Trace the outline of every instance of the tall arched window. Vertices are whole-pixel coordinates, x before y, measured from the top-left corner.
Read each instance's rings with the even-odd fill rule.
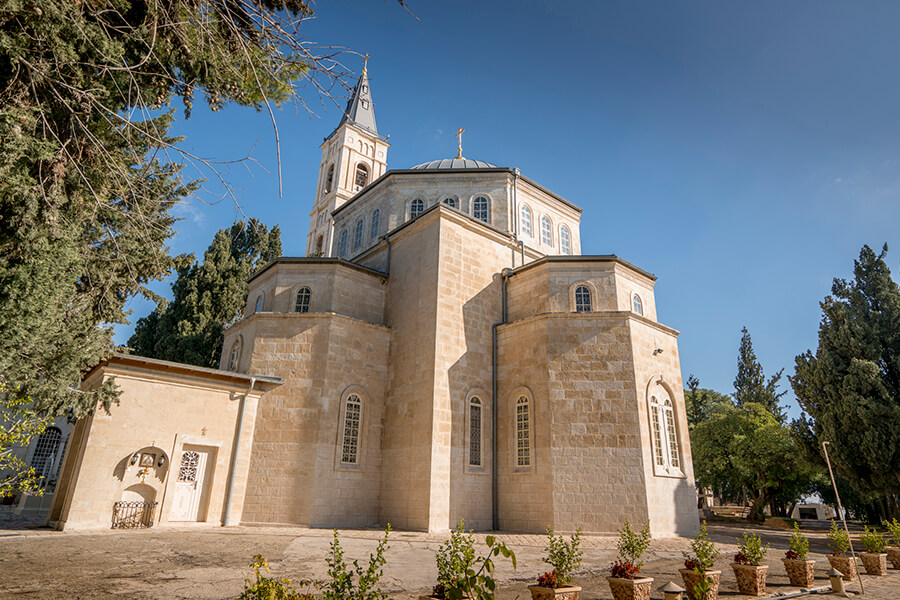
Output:
[[[591,312],[592,308],[591,293],[588,287],[582,285],[577,287],[575,291],[575,308],[576,312]]]
[[[356,189],[357,191],[363,188],[368,184],[369,176],[369,171],[367,165],[361,163],[356,166],[355,181]]]
[[[571,244],[570,231],[566,225],[562,225],[560,228],[560,250],[563,255],[571,255]]]
[[[442,203],[453,208],[457,208],[458,209],[459,207],[457,199],[451,197],[447,197],[442,200]]]
[[[516,468],[526,468],[531,466],[531,439],[530,416],[530,405],[529,400],[525,395],[518,397],[516,404],[515,422],[516,438]]]
[[[361,217],[356,224],[354,235],[353,246],[354,251],[358,250],[362,243],[363,237],[364,226],[364,222]]]
[[[532,237],[532,211],[528,205],[522,204],[520,211],[520,227],[522,235]]]
[[[675,424],[673,404],[670,398],[665,397],[661,400],[654,394],[650,399],[651,425],[652,429],[654,461],[657,469],[670,474],[680,474],[680,454],[676,428]]]
[[[296,294],[294,312],[299,313],[307,313],[309,312],[311,296],[311,290],[307,287],[301,287]]]
[[[339,245],[338,256],[343,257],[347,255],[348,249],[348,245],[349,235],[347,229],[343,229],[340,235],[339,241]]]
[[[548,246],[552,246],[552,224],[549,218],[546,215],[541,217],[541,241],[543,245]]]
[[[261,312],[263,308],[264,295],[260,294],[257,298],[255,305],[254,312],[257,313]]]
[[[472,202],[472,211],[473,217],[486,223],[490,223],[489,212],[489,202],[487,198],[483,196],[476,196]]]
[[[61,430],[55,427],[50,427],[38,436],[31,462],[31,466],[39,478],[48,478],[51,474],[55,472],[54,467],[55,461],[61,438]]]
[[[479,397],[472,397],[470,401],[469,410],[469,466],[482,466],[482,461],[481,443],[482,439],[482,403]]]
[[[410,208],[409,212],[411,220],[421,215],[424,211],[424,200],[417,198],[410,203]]]
[[[632,299],[632,308],[633,312],[639,315],[643,316],[643,306],[641,298],[637,294],[633,294]]]
[[[361,423],[361,400],[359,396],[355,394],[351,394],[346,400],[344,406],[344,418],[342,435],[341,460],[341,464],[357,464],[359,455],[359,446]]]
[[[379,230],[380,224],[380,209],[376,209],[373,213],[371,218],[370,231],[370,238],[373,242],[377,238]]]
[[[228,371],[237,371],[239,363],[241,346],[240,340],[236,340],[232,345],[228,363]]]
[[[329,167],[326,179],[325,186],[325,193],[328,193],[332,191],[332,189],[334,178],[334,164],[329,166]]]
[[[321,234],[317,236],[316,247],[316,251],[314,251],[318,254],[322,253],[323,249],[323,235]]]

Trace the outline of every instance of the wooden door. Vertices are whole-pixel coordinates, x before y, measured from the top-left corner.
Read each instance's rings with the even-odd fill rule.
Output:
[[[172,510],[169,521],[197,521],[206,515],[201,515],[202,504],[207,494],[209,476],[207,467],[209,462],[210,452],[199,447],[185,446],[182,453],[174,489]]]

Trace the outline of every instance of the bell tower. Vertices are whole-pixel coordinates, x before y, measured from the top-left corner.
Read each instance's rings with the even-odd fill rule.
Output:
[[[331,213],[387,171],[387,151],[390,145],[377,131],[367,72],[367,54],[360,78],[354,88],[341,120],[336,128],[321,144],[322,154],[314,204],[310,214],[311,219],[307,247],[307,255],[333,256],[333,227]]]

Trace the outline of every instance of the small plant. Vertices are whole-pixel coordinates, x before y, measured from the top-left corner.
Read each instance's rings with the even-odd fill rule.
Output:
[[[697,534],[691,542],[691,552],[682,552],[685,559],[685,567],[689,569],[706,571],[712,569],[720,553],[713,542],[708,537],[706,521],[703,521],[700,529]]]
[[[383,537],[379,542],[374,553],[370,554],[368,566],[364,571],[359,565],[357,560],[353,560],[351,569],[346,563],[343,556],[343,550],[339,542],[337,530],[334,530],[333,541],[330,547],[330,553],[326,559],[330,581],[326,581],[323,585],[323,600],[383,600],[388,596],[376,586],[383,573],[382,568],[386,561],[384,555],[389,547],[387,542],[391,528],[389,523]]]
[[[619,532],[619,539],[617,543],[618,559],[611,567],[611,576],[616,577],[621,577],[632,579],[639,573],[643,563],[640,559],[649,547],[651,538],[648,520],[640,532],[636,532],[631,529],[630,524],[627,519]],[[615,575],[616,572],[628,574],[626,575]]]
[[[552,577],[556,585],[543,587],[562,587],[569,586],[572,582],[574,573],[580,566],[583,553],[580,549],[581,529],[577,529],[567,542],[562,535],[554,536],[552,529],[547,527],[548,541],[544,549],[546,555],[541,560],[553,567]],[[545,585],[540,583],[540,578],[538,585]]]
[[[693,590],[688,590],[688,594],[690,598],[702,600],[706,600],[712,589],[712,585],[715,581],[714,579],[706,574],[705,570],[699,567],[695,567],[693,570],[700,578],[699,582],[695,585]]]
[[[900,522],[895,518],[889,522],[885,521],[884,524],[885,528],[887,529],[888,535],[895,546],[900,546]]]
[[[868,553],[878,554],[883,553],[887,544],[882,533],[875,530],[874,528],[870,530],[866,525],[863,532],[860,536],[860,540]]]
[[[246,579],[244,591],[236,600],[312,600],[316,597],[310,593],[300,593],[295,590],[290,579],[269,577],[269,567],[266,559],[261,555],[255,555],[251,564],[254,571],[253,576]],[[305,580],[297,583],[310,587],[319,585],[316,582]]]
[[[745,532],[742,539],[738,539],[739,551],[734,558],[734,562],[740,564],[757,566],[761,565],[768,551],[769,544],[763,546],[761,539],[757,534]]]
[[[556,570],[544,573],[538,577],[538,586],[552,588],[562,587],[558,583],[556,576]]]
[[[486,536],[485,541],[489,549],[484,556],[477,556],[474,547],[474,537],[471,531],[466,532],[462,519],[456,530],[451,533],[450,540],[439,546],[436,559],[438,567],[438,582],[433,591],[435,597],[450,600],[460,600],[467,598],[474,600],[494,600],[495,581],[493,577],[494,569],[493,557],[501,555],[511,560],[514,570],[516,566],[516,558],[514,552],[503,543],[492,536]],[[326,600],[339,600],[338,598]]]
[[[836,520],[832,519],[830,529],[827,535],[828,539],[828,545],[834,556],[844,556],[850,546],[849,537],[846,531],[839,526]]]
[[[789,548],[784,557],[790,560],[806,560],[809,550],[809,541],[807,537],[800,532],[799,524],[795,522],[793,532],[789,540]]]

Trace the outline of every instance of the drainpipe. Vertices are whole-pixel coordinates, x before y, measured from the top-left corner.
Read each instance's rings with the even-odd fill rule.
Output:
[[[492,409],[491,413],[492,419],[492,490],[491,494],[492,508],[492,529],[495,531],[499,530],[498,472],[498,379],[497,375],[498,361],[498,350],[497,327],[507,322],[507,283],[509,276],[509,269],[502,269],[501,274],[501,301],[502,315],[501,322],[492,325]]]
[[[255,384],[256,378],[251,376],[250,386],[241,399],[239,407],[238,422],[238,426],[233,449],[231,470],[229,480],[228,491],[225,502],[223,526],[227,527],[234,525],[230,520],[230,512],[232,501],[232,497],[235,484],[237,462],[242,433],[245,404],[248,396],[253,390]]]

